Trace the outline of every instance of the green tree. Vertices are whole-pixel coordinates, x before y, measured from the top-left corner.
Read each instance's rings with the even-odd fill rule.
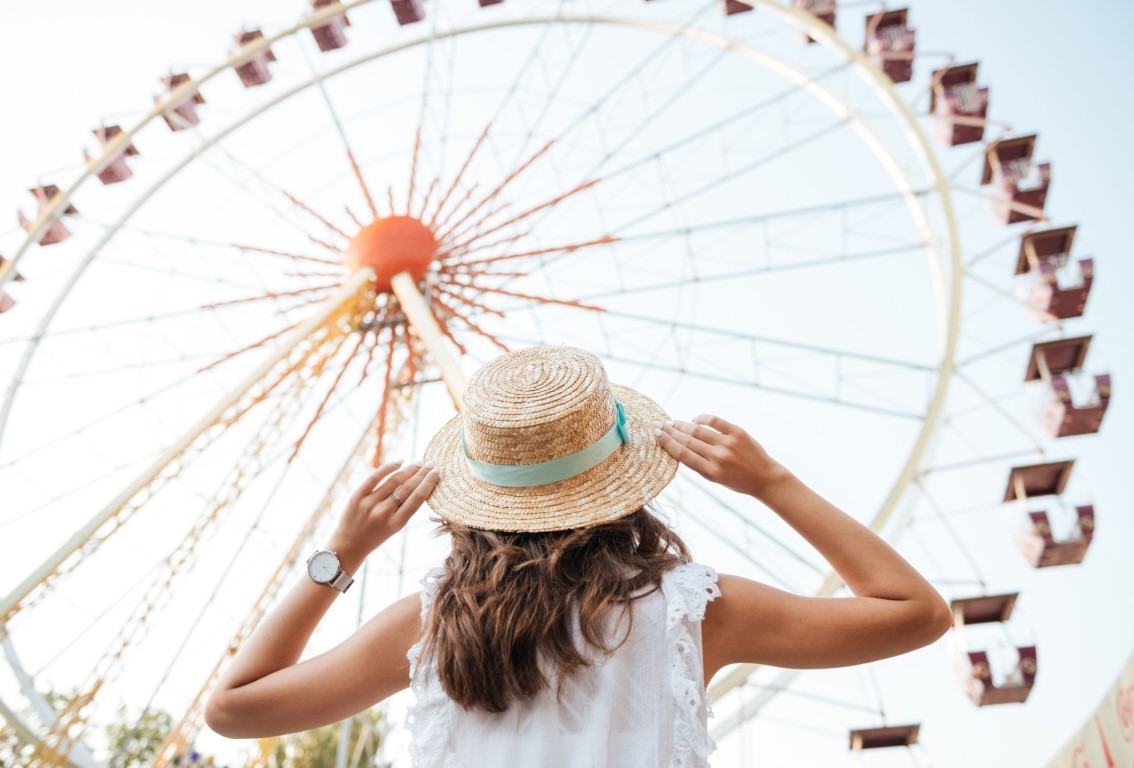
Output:
[[[342,723],[337,723],[313,730],[281,737],[277,742],[271,762],[278,768],[335,768]],[[373,767],[378,766],[385,768],[389,763],[378,763],[378,752],[388,730],[388,723],[383,712],[377,708],[356,715],[350,729],[350,740],[347,755],[347,768]]]
[[[137,716],[131,716],[126,706],[119,707],[116,719],[106,729],[110,755],[109,764],[112,768],[140,768],[149,764],[157,749],[163,742],[173,723],[172,717],[169,713],[159,710],[145,710]]]

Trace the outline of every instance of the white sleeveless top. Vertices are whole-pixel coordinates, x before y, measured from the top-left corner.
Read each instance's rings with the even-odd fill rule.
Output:
[[[708,765],[707,758],[716,746],[707,731],[707,717],[712,715],[703,679],[701,624],[707,602],[720,595],[714,568],[690,562],[676,567],[662,576],[661,589],[634,601],[630,637],[608,657],[583,643],[576,630],[576,643],[593,662],[560,681],[561,691],[557,698],[555,678],[542,692],[497,714],[477,709],[466,711],[445,695],[433,664],[419,665],[421,640],[409,649],[411,687],[416,699],[406,715],[406,725],[411,734],[410,752],[414,768],[660,768],[701,768]],[[423,622],[443,571],[435,567],[420,581]],[[625,635],[627,622],[624,612],[612,611],[616,641]]]

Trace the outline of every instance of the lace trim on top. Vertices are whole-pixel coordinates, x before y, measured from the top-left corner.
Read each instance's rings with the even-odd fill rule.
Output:
[[[675,709],[671,768],[700,768],[708,766],[707,758],[716,746],[707,729],[706,721],[712,714],[710,697],[703,680],[703,659],[699,638],[695,641],[690,624],[702,622],[708,601],[720,596],[715,568],[695,563],[687,563],[674,568],[664,578],[667,590],[667,641],[670,653],[670,670]]]
[[[409,664],[410,684],[415,700],[406,711],[405,726],[410,734],[409,751],[413,765],[442,765],[446,754],[452,717],[454,712],[430,665],[419,671],[419,662],[424,640],[420,639],[411,646],[407,654]],[[438,582],[444,572],[440,566],[429,570],[421,580],[421,616],[424,627],[426,615],[438,588]]]

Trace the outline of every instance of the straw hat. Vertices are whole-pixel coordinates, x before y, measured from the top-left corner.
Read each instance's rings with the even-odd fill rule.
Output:
[[[655,423],[670,419],[657,403],[633,389],[611,383],[600,360],[591,353],[570,346],[535,346],[515,351],[492,360],[471,377],[464,393],[464,411],[445,424],[432,438],[423,456],[440,469],[440,480],[426,503],[442,518],[480,529],[499,531],[552,531],[591,526],[630,514],[657,496],[675,475],[678,462],[659,446],[653,434]]]

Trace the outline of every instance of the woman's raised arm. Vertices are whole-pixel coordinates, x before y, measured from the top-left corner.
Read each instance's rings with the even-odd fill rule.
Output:
[[[764,502],[824,556],[853,593],[853,597],[804,597],[738,576],[722,574],[719,579],[721,596],[709,604],[702,627],[706,682],[723,666],[734,663],[763,663],[786,668],[814,668],[853,665],[901,654],[932,643],[952,626],[951,610],[929,582],[877,534],[823,498],[768,455],[764,448],[741,428],[715,416],[701,416],[691,422],[668,422],[657,429],[657,441],[674,457],[708,479]]]
[[[239,738],[273,736],[317,727],[344,719],[409,686],[407,652],[420,633],[420,595],[409,595],[381,611],[342,643],[325,653],[297,663],[313,632],[339,592],[328,584],[317,584],[305,574],[279,604],[266,616],[240,648],[207,701],[205,719],[211,729],[224,736]],[[438,474],[430,468],[414,464],[400,469],[398,462],[381,465],[353,494],[327,548],[337,553],[343,571],[354,575],[367,556],[403,527],[436,486]],[[389,496],[395,489],[403,502],[399,504]]]

